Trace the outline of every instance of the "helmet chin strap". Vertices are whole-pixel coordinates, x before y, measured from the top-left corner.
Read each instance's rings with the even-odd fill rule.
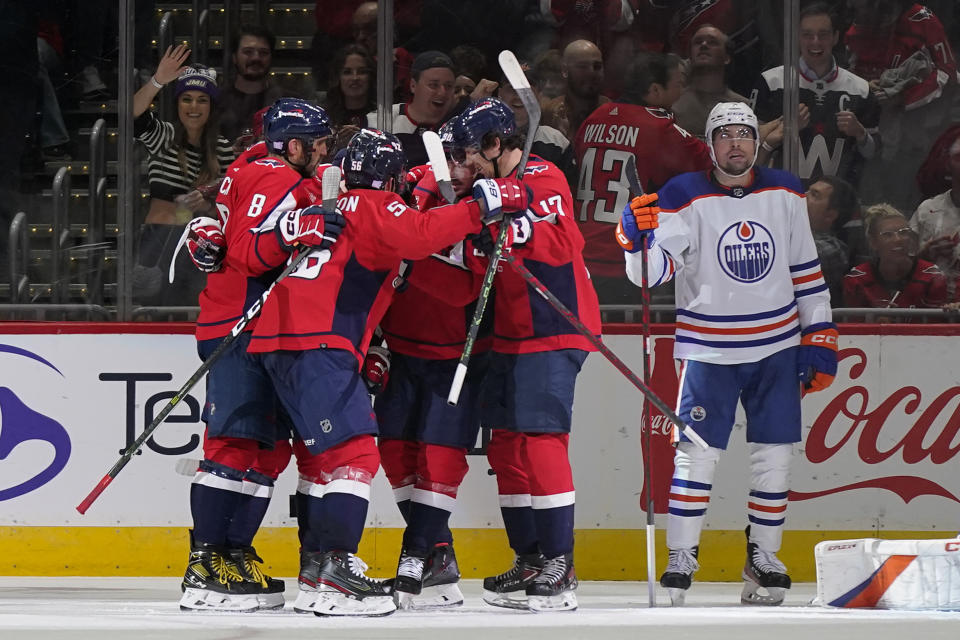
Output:
[[[501,145],[499,154],[493,158],[488,158],[482,150],[481,150],[479,155],[485,160],[493,164],[494,178],[501,178],[501,176],[498,162],[503,154],[503,149],[502,145]]]
[[[283,156],[285,160],[305,178],[309,178],[310,176],[307,170],[312,152],[309,154],[304,154],[308,156],[306,162],[302,164],[298,164],[291,159],[289,153],[289,140],[284,146]],[[305,151],[308,147],[305,140],[299,139]]]

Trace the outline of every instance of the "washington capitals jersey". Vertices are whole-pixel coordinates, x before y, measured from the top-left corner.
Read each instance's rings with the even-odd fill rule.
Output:
[[[267,148],[261,141],[249,148],[229,166],[221,183],[216,205],[218,215],[228,246],[238,237],[243,237],[248,229],[259,224],[275,206],[294,208],[310,205],[319,199],[320,184],[312,180],[302,180],[300,175],[277,159],[267,159]],[[208,274],[205,288],[200,295],[200,312],[197,322],[196,336],[200,340],[218,338],[227,335],[249,306],[261,296],[270,282],[269,275],[252,275],[244,268],[239,267],[237,260],[226,259],[218,271]],[[267,160],[265,164],[247,169],[258,160]],[[258,320],[254,319],[246,328],[250,331]],[[261,182],[268,175],[268,180]]]
[[[374,331],[392,299],[401,259],[422,259],[480,229],[480,206],[472,200],[424,212],[408,207],[396,193],[367,189],[353,189],[340,196],[337,206],[348,222],[332,249],[314,250],[304,264],[279,283],[265,304],[249,347],[250,352],[336,348],[351,351],[361,363]],[[268,233],[273,237],[276,218],[270,218],[250,235]],[[250,254],[248,259],[257,267],[258,256]]]
[[[853,24],[846,33],[845,41],[850,52],[850,70],[868,80],[877,80],[884,71],[897,68],[914,53],[925,48],[936,68],[920,82],[902,91],[903,110],[910,110],[927,104],[940,97],[946,84],[957,81],[957,69],[956,62],[942,23],[929,8],[919,4],[914,4],[904,11],[892,27],[879,29]]]
[[[675,358],[725,364],[753,362],[800,343],[801,328],[831,321],[830,299],[809,225],[804,194],[798,179],[786,171],[755,168],[749,186],[726,188],[711,180],[711,172],[686,173],[671,180],[659,191],[660,221],[649,255],[649,273],[652,286],[676,278],[676,319]],[[626,253],[627,275],[634,283],[641,284],[641,253]]]
[[[799,77],[799,100],[809,108],[810,123],[799,132],[801,147],[799,175],[807,186],[823,175],[838,176],[855,185],[859,182],[859,174],[865,158],[871,155],[875,149],[875,142],[862,154],[855,138],[842,135],[837,126],[837,112],[852,111],[869,134],[876,135],[879,122],[880,106],[865,80],[836,65],[824,78],[811,78],[801,70]],[[755,111],[759,120],[768,122],[782,115],[784,76],[781,66],[764,72],[755,92]]]
[[[527,214],[532,230],[526,242],[516,243],[508,250],[572,311],[593,334],[599,336],[601,329],[598,300],[583,259],[584,240],[573,216],[573,199],[563,174],[555,165],[531,155],[521,181],[534,192]],[[565,349],[597,350],[567,320],[541,297],[507,263],[500,264],[494,281],[494,333],[493,350],[502,353],[526,353]],[[474,263],[473,268],[481,272],[485,270],[487,259]]]
[[[648,194],[654,192],[672,177],[681,173],[706,169],[712,166],[707,146],[675,123],[673,114],[665,110],[621,103],[609,103],[598,108],[583,122],[574,139],[575,153],[579,171],[574,212],[585,241],[584,257],[591,274],[607,277],[623,277],[623,252],[615,240],[613,230],[631,197],[625,172],[627,157],[634,155],[641,185]]]
[[[408,277],[411,285],[398,292],[393,298],[389,308],[379,324],[391,351],[420,358],[441,360],[458,358],[463,350],[482,277],[464,267],[454,273],[449,264],[461,264],[465,241],[443,250],[436,256],[413,262]],[[429,170],[414,190],[418,210],[427,210],[441,202],[435,175]],[[435,286],[464,290],[464,299],[455,304],[441,299],[430,293]],[[474,351],[479,352],[489,348],[489,340],[478,340]],[[447,278],[456,278],[462,281],[451,285]]]
[[[844,278],[843,285],[845,306],[864,308],[936,308],[948,301],[946,280],[940,269],[933,263],[918,258],[913,270],[903,282],[895,283],[887,283],[880,277],[874,264],[870,262],[857,265]]]

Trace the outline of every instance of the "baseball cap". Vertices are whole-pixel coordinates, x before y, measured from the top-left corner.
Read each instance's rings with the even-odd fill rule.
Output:
[[[422,72],[432,68],[447,68],[454,72],[454,64],[449,55],[437,50],[430,50],[420,54],[415,58],[411,68],[411,74],[416,79]]]

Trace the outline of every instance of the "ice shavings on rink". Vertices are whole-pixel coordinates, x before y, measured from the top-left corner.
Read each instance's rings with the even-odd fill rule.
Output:
[[[774,629],[778,640],[817,636],[853,638],[960,638],[960,612],[919,612],[827,609],[808,605],[816,590],[812,584],[799,584],[789,591],[783,607],[746,607],[738,605],[740,583],[695,583],[683,609],[668,608],[666,594],[658,589],[659,607],[648,609],[645,582],[583,582],[578,591],[580,609],[572,613],[537,614],[492,608],[481,602],[479,580],[462,581],[466,601],[463,607],[442,611],[416,612],[402,611],[383,618],[336,619],[294,614],[288,605],[284,611],[246,614],[183,613],[178,609],[179,579],[166,578],[36,578],[4,577],[0,579],[0,638],[135,638],[139,640],[162,638],[217,640],[224,638],[332,638],[373,639],[441,637],[433,634],[452,629],[457,640],[489,639],[492,632],[504,639],[537,637],[562,638],[639,638],[642,632],[670,630],[670,638],[703,638],[708,626],[710,639],[747,637]],[[295,597],[296,579],[286,579],[288,604]]]

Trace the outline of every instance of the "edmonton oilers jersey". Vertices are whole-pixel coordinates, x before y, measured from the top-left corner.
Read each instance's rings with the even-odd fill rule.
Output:
[[[655,286],[675,277],[677,311],[675,357],[722,364],[753,362],[800,343],[801,328],[831,320],[829,291],[823,278],[807,216],[805,198],[798,179],[787,172],[771,169],[754,169],[752,182],[748,186],[728,188],[713,182],[710,172],[687,173],[672,179],[658,192],[661,213],[649,257],[650,286]],[[634,283],[641,283],[641,254],[626,254],[628,276]]]

